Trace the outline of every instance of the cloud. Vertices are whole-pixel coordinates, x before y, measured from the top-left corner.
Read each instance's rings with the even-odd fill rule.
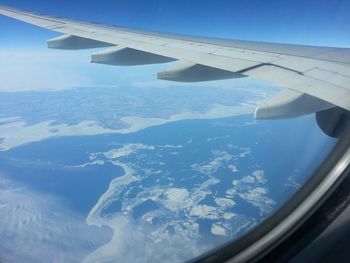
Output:
[[[0,194],[1,198],[0,203],[0,258],[6,262],[47,262],[47,258],[52,262],[80,262],[90,253],[100,246],[107,242],[110,237],[110,231],[106,229],[100,229],[95,227],[87,226],[83,217],[71,211],[59,200],[52,196],[34,192],[31,190],[0,176]]]
[[[159,229],[162,230],[158,232],[150,227],[138,224],[130,217],[126,215],[118,215],[109,221],[109,226],[113,228],[114,235],[111,241],[105,245],[101,247],[85,258],[84,263],[101,262],[119,262],[122,258],[122,262],[137,262],[141,263],[152,262],[181,262],[187,259],[191,259],[194,255],[198,255],[209,249],[203,245],[199,245],[196,240],[185,236],[180,233],[177,235],[166,234],[165,229]]]

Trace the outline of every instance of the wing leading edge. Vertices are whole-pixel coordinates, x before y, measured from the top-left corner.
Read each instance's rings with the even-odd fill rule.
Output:
[[[283,118],[295,117],[322,111],[336,107],[350,111],[350,90],[348,86],[350,82],[350,49],[342,48],[320,47],[227,40],[210,39],[135,30],[124,28],[83,22],[37,14],[0,6],[0,14],[50,30],[62,33],[62,35],[48,41],[48,47],[58,49],[85,49],[106,47],[107,49],[91,56],[91,62],[112,65],[126,66],[165,63],[178,60],[182,62],[176,67],[157,74],[158,78],[172,81],[191,82],[247,77],[252,77],[269,81],[285,88],[282,92],[259,107],[255,113],[255,117],[260,119]]]

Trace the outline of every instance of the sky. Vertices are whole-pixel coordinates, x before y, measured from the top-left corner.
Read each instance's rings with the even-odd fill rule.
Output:
[[[0,0],[0,5],[6,5],[44,13],[79,19],[159,31],[240,39],[326,45],[335,45],[350,46],[350,36],[348,26],[350,22],[350,0],[292,0],[288,1],[282,0],[190,0],[179,0],[175,1],[163,0],[102,0],[96,1],[82,0],[69,1],[65,0],[57,1],[35,0],[28,1],[18,0]],[[42,37],[52,35],[42,30],[37,30],[30,26],[1,17],[0,21],[1,31],[1,43],[17,41],[21,42],[22,37],[34,41]]]
[[[0,0],[0,4],[36,12],[76,19],[157,31],[224,38],[327,46],[350,47],[350,37],[348,25],[350,24],[350,0],[344,0],[293,0],[289,1],[279,0],[210,0],[179,0],[175,1],[155,0],[101,0],[97,1],[81,0],[70,1],[64,0],[57,1],[37,0],[26,1],[22,0]],[[52,32],[5,17],[0,15],[0,78],[2,83],[0,91],[9,90],[43,89],[48,86],[53,90],[73,86],[117,85],[115,80],[135,78],[135,74],[128,69],[89,64],[89,51],[63,51],[47,50],[45,41],[58,35],[58,33]],[[138,73],[142,72],[144,77],[149,76],[153,78],[159,67],[140,67]],[[59,76],[65,76],[64,80]]]

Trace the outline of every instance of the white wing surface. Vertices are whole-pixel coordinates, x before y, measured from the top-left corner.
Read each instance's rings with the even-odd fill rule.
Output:
[[[65,49],[82,49],[106,47],[106,49],[91,56],[91,62],[104,64],[124,66],[163,63],[179,60],[178,66],[157,74],[158,78],[172,81],[191,82],[247,77],[252,77],[269,81],[286,89],[259,107],[256,111],[256,118],[284,118],[300,116],[326,110],[337,106],[350,111],[350,49],[344,48],[320,47],[245,41],[212,39],[134,30],[126,28],[89,23],[26,12],[15,9],[0,6],[0,14],[50,30],[62,33],[59,37],[48,41],[48,48]]]

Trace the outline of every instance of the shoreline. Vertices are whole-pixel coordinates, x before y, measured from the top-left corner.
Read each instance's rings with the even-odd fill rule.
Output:
[[[237,106],[227,106],[219,104],[213,104],[211,108],[205,113],[198,113],[184,112],[171,115],[168,119],[160,118],[147,118],[135,116],[129,116],[121,117],[120,119],[131,127],[118,129],[109,129],[101,127],[94,121],[89,121],[85,120],[75,125],[59,124],[61,125],[51,125],[56,121],[50,120],[29,126],[22,120],[14,119],[14,121],[0,126],[0,133],[2,137],[0,139],[0,151],[6,151],[30,143],[37,142],[57,137],[82,136],[90,136],[108,134],[126,134],[135,133],[150,127],[154,127],[177,121],[190,120],[207,120],[233,117],[248,114],[252,114],[256,105],[248,104],[241,104]]]

